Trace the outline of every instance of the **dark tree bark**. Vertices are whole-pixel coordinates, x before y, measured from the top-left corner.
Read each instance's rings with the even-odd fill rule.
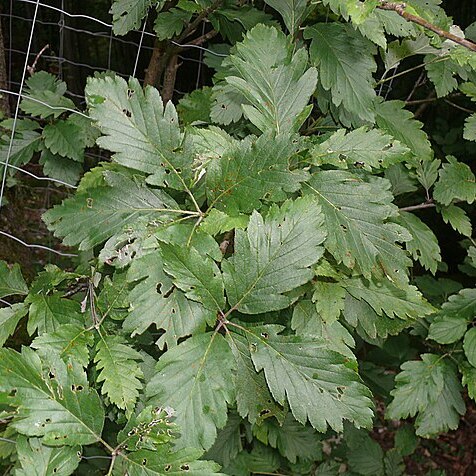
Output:
[[[8,90],[8,75],[6,66],[4,42],[2,28],[2,23],[0,20],[0,88],[4,90]],[[9,95],[6,93],[0,93],[0,112],[6,117],[10,117],[10,106]]]

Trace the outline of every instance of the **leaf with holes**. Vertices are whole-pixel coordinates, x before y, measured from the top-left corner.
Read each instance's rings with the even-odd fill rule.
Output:
[[[225,150],[220,158],[211,162],[207,170],[206,180],[207,196],[211,204],[232,216],[236,216],[242,212],[250,212],[254,209],[259,209],[264,199],[271,201],[282,201],[288,193],[296,192],[309,176],[305,170],[290,171],[290,161],[297,149],[292,137],[284,135],[274,138],[268,133],[254,141],[250,138],[232,146]]]
[[[162,349],[166,344],[169,349],[177,344],[178,339],[193,334],[204,331],[207,324],[212,325],[216,320],[216,310],[206,309],[201,303],[187,299],[184,293],[174,285],[171,278],[165,274],[161,255],[157,252],[137,259],[133,262],[127,276],[128,281],[134,285],[129,294],[129,299],[132,304],[130,311],[123,323],[124,330],[130,333],[133,337],[137,334],[142,334],[153,324],[157,328],[165,331],[157,341],[157,345]]]
[[[15,476],[68,476],[74,473],[81,460],[81,448],[78,446],[64,446],[57,448],[52,447],[42,444],[42,440],[38,438],[32,438],[28,439],[20,435],[16,442],[17,446],[18,459],[22,469],[16,469]]]
[[[290,335],[282,336],[277,334],[283,329],[280,325],[242,329],[251,349],[251,357],[257,372],[263,370],[268,385],[275,400],[282,405],[288,403],[294,418],[304,425],[308,419],[310,424],[319,431],[325,432],[328,426],[337,431],[342,431],[344,419],[351,421],[358,427],[368,427],[371,423],[373,414],[369,390],[360,382],[357,372],[348,363],[348,359],[336,352],[330,350],[322,340]],[[326,408],[326,412],[322,412],[322,408]]]
[[[127,82],[118,76],[101,78],[89,78],[86,90],[86,94],[90,115],[103,135],[97,139],[98,145],[114,153],[113,160],[120,164],[148,174],[155,174],[152,179],[157,186],[165,183],[170,187],[185,190],[192,175],[191,171],[192,157],[191,152],[185,149],[187,145],[180,130],[176,110],[171,102],[164,104],[157,90],[149,86],[143,90],[138,81],[132,78]]]
[[[227,420],[227,404],[232,402],[234,391],[233,381],[231,375],[235,365],[230,348],[221,334],[214,332],[194,336],[170,350],[160,357],[155,374],[149,383],[146,391],[149,401],[152,405],[167,405],[173,408],[176,413],[176,422],[181,430],[181,436],[177,441],[177,448],[191,447],[209,449],[215,440],[218,428],[223,428]]]
[[[89,387],[86,376],[82,368],[73,362],[67,365],[54,354],[50,354],[47,360],[43,360],[31,349],[23,346],[22,354],[10,349],[0,349],[0,392],[9,393],[8,404],[18,409],[11,424],[16,431],[27,436],[43,436],[43,443],[52,446],[68,446],[93,444],[100,439],[104,422],[104,408],[95,390]]]
[[[131,179],[118,173],[104,172],[107,184],[80,192],[73,197],[67,199],[44,214],[43,219],[50,230],[54,231],[55,236],[62,237],[65,245],[79,245],[80,250],[88,250],[128,228],[143,229],[150,221],[167,222],[181,214],[176,203],[165,191],[150,188],[145,185],[143,181]]]

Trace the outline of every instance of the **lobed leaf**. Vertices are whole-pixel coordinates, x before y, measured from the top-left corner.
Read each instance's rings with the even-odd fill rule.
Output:
[[[367,183],[350,173],[343,171],[332,170],[316,172],[307,184],[306,192],[315,196],[325,217],[328,236],[325,242],[325,247],[337,261],[369,278],[373,275],[379,276],[383,274],[399,281],[406,281],[405,270],[412,264],[405,252],[396,243],[409,240],[408,230],[398,225],[386,221],[396,213],[396,208],[392,203],[393,198],[388,190],[389,183],[381,181],[372,184]]]
[[[357,372],[348,364],[348,359],[336,352],[332,351],[320,340],[290,335],[280,336],[278,326],[264,326],[257,328],[249,328],[244,331],[251,350],[251,357],[257,372],[263,370],[270,390],[275,400],[282,405],[287,402],[295,419],[304,425],[308,419],[314,428],[321,432],[325,432],[328,426],[337,431],[342,431],[344,419],[351,421],[357,426],[369,427],[372,420],[372,407],[369,390],[360,382]]]
[[[142,386],[141,379],[144,377],[138,361],[142,361],[142,355],[127,344],[128,343],[120,336],[102,335],[96,346],[96,354],[94,359],[99,373],[97,379],[98,382],[103,382],[101,392],[109,397],[110,401],[119,408],[126,410],[126,415],[130,415],[133,411]]]
[[[325,238],[322,213],[313,197],[305,197],[292,201],[288,201],[280,208],[272,206],[265,219],[257,212],[253,212],[246,232],[239,230],[235,230],[235,254],[221,264],[228,301],[232,308],[247,314],[255,314],[287,308],[293,300],[284,294],[309,281],[313,274],[309,267],[318,261],[323,251],[320,245]]]
[[[391,392],[393,399],[387,409],[387,417],[394,419],[412,417],[417,416],[415,421],[416,435],[424,437],[429,437],[458,427],[460,415],[465,413],[465,405],[461,395],[461,386],[457,378],[454,367],[446,360],[435,354],[421,354],[422,361],[407,361],[401,367],[402,371],[396,376],[396,388]]]
[[[235,366],[230,348],[222,335],[215,332],[201,334],[193,336],[177,346],[169,350],[160,357],[157,367],[157,372],[147,386],[146,394],[151,404],[167,405],[173,408],[176,413],[176,422],[181,430],[181,436],[176,443],[178,448],[190,447],[208,449],[212,446],[217,434],[217,428],[223,428],[227,420],[227,404],[232,402],[234,387],[231,373]]]
[[[0,392],[9,393],[8,401],[10,405],[16,407],[17,411],[11,425],[16,431],[27,436],[43,437],[43,443],[52,446],[68,446],[93,444],[100,439],[104,422],[104,409],[96,391],[89,387],[85,373],[74,361],[67,365],[54,354],[50,354],[47,361],[42,362],[36,352],[24,346],[21,353],[8,349],[0,349]]]

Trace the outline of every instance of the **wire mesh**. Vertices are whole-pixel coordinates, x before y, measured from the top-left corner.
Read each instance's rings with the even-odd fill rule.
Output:
[[[0,8],[0,19],[4,36],[4,47],[8,78],[6,88],[0,88],[0,94],[8,95],[13,114],[8,152],[0,157],[0,239],[0,251],[2,241],[9,239],[28,249],[42,250],[62,256],[70,256],[74,254],[62,252],[58,244],[45,245],[43,236],[40,244],[30,243],[25,237],[13,232],[24,218],[14,212],[13,207],[9,207],[9,218],[5,217],[8,170],[12,169],[31,180],[65,186],[69,189],[77,187],[64,181],[44,176],[30,165],[20,166],[10,163],[13,143],[17,132],[17,122],[25,117],[20,108],[20,102],[24,94],[25,82],[33,71],[46,70],[67,83],[67,89],[65,95],[72,99],[80,111],[69,108],[59,108],[35,99],[44,106],[88,117],[83,111],[85,106],[84,89],[86,78],[97,72],[112,71],[125,78],[133,76],[143,83],[144,74],[154,46],[155,34],[146,16],[139,31],[130,31],[124,38],[113,35],[110,12],[111,0],[85,0],[78,2],[71,0],[10,0],[8,6]],[[177,46],[189,47],[191,53],[178,56],[182,62],[188,62],[196,72],[196,78],[193,82],[193,86],[200,84],[203,68],[203,51],[223,56],[198,45],[183,45],[173,42]],[[101,151],[88,150],[85,156],[91,160],[105,160]],[[45,203],[49,203],[49,196],[53,190],[50,186],[35,189],[35,193],[42,191],[45,195]],[[173,90],[178,95],[184,94],[183,88]]]

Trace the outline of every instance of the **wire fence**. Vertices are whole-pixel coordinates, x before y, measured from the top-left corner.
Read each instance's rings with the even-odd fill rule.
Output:
[[[156,36],[152,29],[152,22],[146,17],[139,30],[130,32],[124,37],[114,36],[109,11],[111,4],[110,0],[26,0],[9,0],[9,4],[0,9],[0,19],[4,41],[5,60],[7,67],[7,83],[4,88],[0,88],[0,94],[8,96],[11,108],[13,124],[7,153],[0,157],[1,171],[0,184],[0,250],[5,239],[11,240],[29,250],[35,249],[62,256],[75,256],[66,252],[41,228],[41,223],[24,223],[25,217],[15,211],[18,207],[7,207],[4,200],[7,187],[8,170],[12,169],[40,183],[48,183],[43,187],[35,187],[34,193],[43,192],[45,196],[40,202],[49,203],[54,184],[75,187],[62,181],[43,176],[40,168],[32,165],[20,167],[10,163],[18,120],[25,117],[19,106],[24,93],[25,83],[32,71],[44,70],[53,74],[68,84],[66,94],[80,110],[84,110],[85,101],[83,92],[87,77],[96,72],[112,71],[125,78],[132,76],[143,82],[146,69],[153,49]],[[174,92],[179,97],[189,90],[199,87],[203,76],[203,51],[218,54],[206,48],[194,45],[182,45],[172,42],[178,46],[189,46],[188,50],[179,56],[180,61],[189,69],[184,76],[187,80],[181,83],[179,78]],[[21,227],[36,225],[41,243],[33,243],[25,236],[15,232]],[[100,151],[88,150],[86,155],[91,159],[97,161],[104,159]],[[63,110],[78,114],[85,114],[72,109],[62,108]]]

